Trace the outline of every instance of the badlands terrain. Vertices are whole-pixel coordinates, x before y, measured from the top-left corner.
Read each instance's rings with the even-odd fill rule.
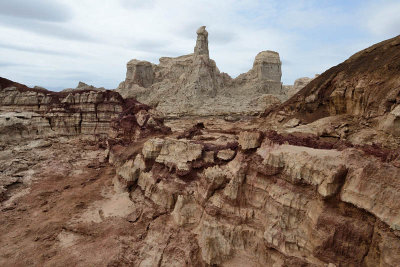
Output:
[[[128,62],[126,78],[114,91],[79,83],[77,88],[54,92],[39,87],[31,88],[5,78],[0,79],[0,266],[329,266],[400,266],[400,36],[379,43],[359,52],[313,79],[301,77],[293,86],[281,85],[281,61],[277,52],[264,51],[255,56],[253,68],[234,79],[219,71],[215,62],[209,56],[207,30],[203,26],[198,30],[194,53],[176,58],[161,58],[158,65],[135,59]]]

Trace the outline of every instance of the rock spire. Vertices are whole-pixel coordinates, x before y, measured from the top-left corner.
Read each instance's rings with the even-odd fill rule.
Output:
[[[197,38],[196,45],[194,49],[194,52],[195,56],[202,55],[206,55],[208,59],[209,55],[208,42],[208,33],[206,29],[205,30],[206,26],[201,26],[196,32],[197,34]]]

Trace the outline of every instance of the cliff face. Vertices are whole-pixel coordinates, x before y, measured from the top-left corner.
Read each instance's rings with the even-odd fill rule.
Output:
[[[130,259],[132,264],[137,265],[142,262],[164,266],[187,263],[192,266],[214,265],[229,266],[241,266],[245,261],[247,266],[329,266],[392,266],[397,266],[400,262],[400,188],[397,181],[400,176],[400,169],[392,162],[386,163],[369,151],[344,146],[339,149],[334,149],[322,141],[293,136],[289,138],[271,131],[262,133],[255,130],[239,132],[233,124],[230,130],[219,131],[207,128],[196,128],[196,135],[182,139],[174,137],[148,139],[139,149],[132,151],[129,146],[123,149],[119,146],[110,148],[110,160],[117,168],[116,184],[123,190],[129,192],[132,200],[143,213],[146,209],[146,216],[137,216],[135,225],[150,223],[151,227],[144,239],[136,242],[137,253]],[[143,202],[143,196],[149,201]],[[157,216],[156,220],[148,219]]]
[[[256,56],[253,67],[250,71],[234,79],[224,73],[220,73],[214,61],[209,58],[208,41],[208,33],[203,26],[198,29],[196,45],[192,54],[174,58],[160,58],[160,64],[156,65],[145,61],[132,60],[128,62],[126,78],[119,86],[117,90],[123,97],[135,97],[141,102],[148,104],[170,117],[178,117],[188,115],[207,115],[250,114],[259,113],[272,104],[276,104],[286,97],[281,82],[281,62],[278,53],[271,51],[263,51]]]
[[[109,134],[111,120],[116,119],[123,109],[124,101],[118,93],[110,91],[84,90],[75,90],[68,92],[53,92],[41,89],[29,88],[23,85],[17,84],[3,78],[1,78],[0,101],[0,110],[2,113],[2,123],[5,124],[10,131],[8,137],[14,137],[33,134],[39,136],[43,134],[72,135],[94,135],[105,136]],[[18,125],[21,127],[12,127]]]

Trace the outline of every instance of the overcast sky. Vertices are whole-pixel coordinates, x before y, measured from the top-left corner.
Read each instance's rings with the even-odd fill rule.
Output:
[[[125,78],[126,64],[132,58],[158,63],[158,58],[164,56],[177,56],[192,53],[195,43],[197,27],[205,24],[209,33],[210,57],[215,60],[220,70],[234,77],[249,70],[257,53],[263,50],[274,50],[280,53],[284,84],[292,84],[296,78],[306,76],[312,77],[341,62],[356,52],[373,44],[400,34],[400,0],[267,0],[261,1],[249,0],[55,0],[0,0],[0,76],[32,86],[37,85],[56,90],[76,86],[78,81],[113,89]]]

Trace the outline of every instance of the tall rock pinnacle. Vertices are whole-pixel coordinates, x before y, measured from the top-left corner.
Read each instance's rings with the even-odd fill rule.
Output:
[[[194,52],[195,56],[202,55],[206,55],[208,59],[209,55],[208,44],[208,33],[205,28],[206,28],[206,26],[202,26],[196,31],[197,35],[197,38],[196,45],[194,49]]]

